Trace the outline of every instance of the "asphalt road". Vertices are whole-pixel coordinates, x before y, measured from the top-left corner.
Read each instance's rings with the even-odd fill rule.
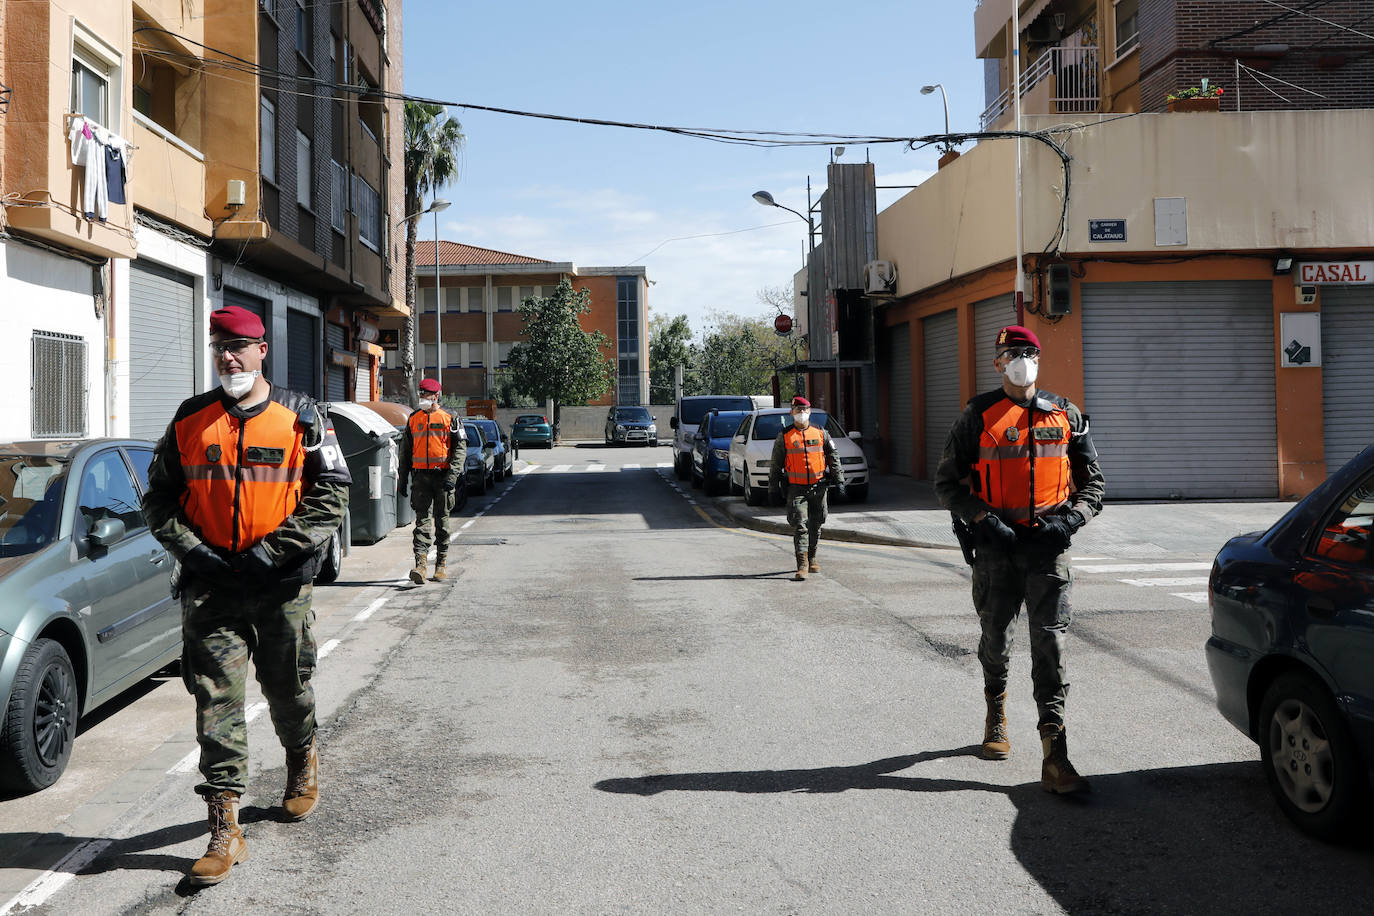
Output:
[[[1374,841],[1350,849],[1320,845],[1292,830],[1268,797],[1255,747],[1217,715],[1202,650],[1208,611],[1197,599],[1210,557],[1079,558],[1070,654],[1069,749],[1095,791],[1083,800],[1043,793],[1023,624],[1012,674],[1010,761],[978,759],[983,708],[967,573],[955,552],[824,544],[821,574],[793,583],[790,540],[729,527],[721,514],[671,475],[668,448],[611,450],[598,446],[521,452],[535,466],[465,508],[446,584],[400,585],[410,561],[406,530],[349,557],[340,584],[317,590],[318,640],[331,648],[316,677],[321,711],[321,809],[299,825],[277,821],[284,760],[264,714],[249,726],[255,760],[243,812],[250,854],[223,885],[192,893],[180,877],[205,846],[204,807],[193,793],[192,704],[175,678],[154,682],[83,728],[71,769],[54,789],[0,802],[0,911],[64,914],[153,913],[1144,913],[1365,912],[1374,890]]]

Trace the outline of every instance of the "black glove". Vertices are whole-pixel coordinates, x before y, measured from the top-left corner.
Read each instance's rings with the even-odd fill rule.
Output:
[[[276,577],[278,571],[275,563],[271,558],[263,544],[259,542],[247,551],[242,552],[236,556],[235,569],[247,582],[257,582],[263,580],[270,581]]]
[[[402,475],[398,480],[397,491],[399,496],[404,497],[408,496],[408,477]]]
[[[1038,519],[1034,529],[1038,541],[1041,545],[1058,553],[1065,551],[1070,545],[1073,534],[1087,522],[1084,516],[1076,510],[1069,509],[1059,514],[1044,516]]]
[[[444,486],[445,493],[452,494],[456,490],[457,484],[456,479],[446,479]]]
[[[220,582],[232,580],[235,572],[226,561],[215,550],[205,543],[200,543],[181,557],[181,566],[197,578],[209,582]]]
[[[984,546],[1008,548],[1017,540],[1016,532],[997,516],[989,511],[974,527],[974,532],[979,544]]]

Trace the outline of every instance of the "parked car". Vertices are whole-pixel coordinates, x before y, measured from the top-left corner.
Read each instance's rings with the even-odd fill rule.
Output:
[[[776,408],[755,411],[745,419],[729,447],[730,490],[735,493],[743,493],[749,505],[762,505],[768,498],[769,465],[773,445],[779,433],[791,423],[790,408]],[[845,481],[846,498],[852,502],[864,502],[869,492],[869,472],[863,452],[859,445],[860,434],[856,432],[845,434],[836,421],[823,410],[812,409],[810,425],[827,429],[835,443]]]
[[[656,420],[645,406],[618,406],[608,409],[604,430],[604,440],[606,445],[638,443],[658,447],[658,435]]]
[[[750,411],[719,411],[712,408],[700,422],[694,441],[692,456],[691,486],[703,488],[707,495],[714,495],[728,489],[729,477],[729,450],[732,438],[736,435],[744,419],[750,415]]]
[[[494,479],[498,482],[505,479],[514,471],[514,453],[509,436],[496,420],[476,417],[469,417],[464,421],[478,426],[482,429],[487,441],[494,444],[493,456],[494,462]]]
[[[1374,760],[1374,449],[1372,445],[1325,481],[1268,530],[1234,537],[1218,552],[1209,580],[1212,632],[1205,648],[1220,713],[1259,745],[1264,772],[1279,807],[1301,830],[1326,839],[1338,838],[1357,828],[1367,833]]]
[[[541,445],[549,449],[553,448],[553,438],[552,429],[544,415],[518,415],[512,425],[511,433],[512,441],[518,447]]]
[[[141,508],[154,443],[135,440],[94,439],[75,442],[16,442],[0,446],[0,658],[0,786],[13,791],[35,791],[55,783],[69,762],[79,719],[178,658],[181,652],[180,609],[169,592],[173,560],[151,534]]]
[[[467,446],[465,474],[466,480],[466,489],[484,495],[495,480],[495,443],[487,440],[485,432],[473,420],[464,420],[463,425],[467,438]]]
[[[691,455],[697,428],[702,418],[709,409],[751,411],[755,409],[753,398],[746,396],[699,395],[682,397],[678,400],[674,414],[670,419],[670,426],[674,433],[674,468],[679,479],[687,479],[691,469]]]

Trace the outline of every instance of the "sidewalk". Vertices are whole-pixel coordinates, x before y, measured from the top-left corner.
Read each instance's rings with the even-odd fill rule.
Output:
[[[1281,501],[1110,502],[1110,497],[1101,515],[1091,521],[1074,539],[1074,554],[1122,558],[1148,558],[1181,555],[1211,556],[1232,536],[1269,527],[1295,504]],[[868,502],[857,504],[832,498],[823,539],[913,547],[958,549],[948,512],[940,507],[930,482],[889,475],[872,477]],[[783,507],[748,507],[740,497],[725,497],[715,503],[741,526],[763,531],[790,534]]]

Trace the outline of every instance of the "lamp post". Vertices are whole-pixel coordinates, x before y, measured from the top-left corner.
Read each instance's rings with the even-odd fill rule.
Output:
[[[808,265],[810,256],[814,253],[815,244],[814,240],[815,228],[808,199],[808,212],[804,215],[797,211],[776,202],[770,192],[763,190],[754,192],[752,196],[755,201],[761,205],[774,207],[787,210],[805,221],[808,226]],[[796,369],[797,360],[796,355],[796,342],[793,342],[795,382],[793,387],[799,392],[801,388],[801,372]],[[836,367],[836,385],[838,391],[838,351],[835,355]],[[808,321],[808,334],[813,333]],[[808,198],[810,194],[808,181]]]
[[[944,108],[944,119],[946,140],[943,145],[946,153],[953,151],[953,144],[949,141],[948,136],[950,131],[948,101],[946,93],[942,84],[937,84],[922,86],[919,92],[923,95],[929,95],[938,89],[942,97]]]
[[[424,212],[434,213],[434,263],[436,295],[436,379],[440,385],[440,395],[442,399],[442,381],[443,365],[441,319],[441,295],[439,265],[439,238],[437,222],[437,214],[451,205],[450,201],[436,198]]]

